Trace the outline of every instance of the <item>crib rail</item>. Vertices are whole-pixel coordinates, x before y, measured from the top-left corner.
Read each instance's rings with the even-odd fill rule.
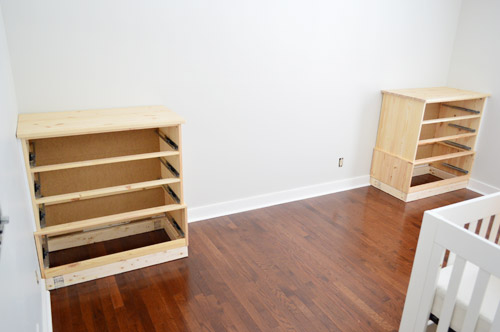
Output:
[[[487,216],[478,220],[475,220],[465,224],[464,227],[466,229],[470,232],[472,232],[494,243],[499,244],[500,236],[500,214],[495,214],[497,215]],[[448,266],[453,264],[455,260],[455,253],[446,250],[442,265],[443,267]]]
[[[500,214],[500,193],[495,193],[495,194],[483,196],[475,199],[469,200],[454,204],[432,210],[432,212],[439,216],[440,218],[445,219],[455,224],[464,226],[468,223],[487,217]]]
[[[474,331],[478,320],[479,312],[491,274],[500,278],[500,254],[499,237],[500,215],[500,193],[486,196],[426,212],[424,216],[400,327],[400,332],[425,331],[435,296],[437,281],[443,264],[453,265],[450,278],[439,317],[438,332],[448,331],[455,307],[459,288],[466,264],[472,264],[479,269],[473,287],[472,295],[459,331]],[[490,331],[500,331],[500,305],[496,302],[496,311]]]

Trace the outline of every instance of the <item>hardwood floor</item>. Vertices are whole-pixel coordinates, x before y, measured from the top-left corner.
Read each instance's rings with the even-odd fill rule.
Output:
[[[51,292],[53,325],[54,331],[351,331],[397,331],[403,307],[421,222],[424,211],[479,196],[465,189],[409,203],[402,202],[372,187],[365,187],[352,190],[190,224],[190,245],[188,258],[56,290]]]

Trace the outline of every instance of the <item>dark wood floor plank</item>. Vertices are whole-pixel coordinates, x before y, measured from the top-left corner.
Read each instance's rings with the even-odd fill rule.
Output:
[[[403,307],[422,219],[424,211],[479,196],[472,191],[461,190],[408,203],[400,201],[372,187],[366,187],[190,224],[190,245],[188,258],[56,290],[51,292],[54,331],[236,331],[241,332],[270,331],[397,331]],[[114,241],[85,248],[82,252],[66,252],[61,255],[61,261],[82,256],[96,256],[164,240],[162,234],[151,234],[126,242]]]

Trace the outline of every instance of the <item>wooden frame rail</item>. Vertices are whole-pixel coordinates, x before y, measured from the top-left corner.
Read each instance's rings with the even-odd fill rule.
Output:
[[[66,169],[82,167],[86,167],[107,164],[116,163],[139,160],[146,159],[151,159],[163,157],[175,156],[179,155],[179,151],[161,151],[159,152],[149,153],[116,157],[98,159],[75,162],[60,164],[41,166],[30,167],[30,172],[33,173],[46,172]]]
[[[186,208],[185,204],[173,204],[152,208],[129,212],[113,215],[101,217],[78,221],[60,225],[49,226],[35,232],[35,236],[39,236],[48,235],[53,236],[95,228],[100,226],[104,226],[119,222],[129,221],[145,217],[157,215],[167,212],[178,210]]]

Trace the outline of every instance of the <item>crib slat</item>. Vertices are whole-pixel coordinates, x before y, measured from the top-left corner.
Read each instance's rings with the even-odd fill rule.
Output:
[[[492,227],[490,232],[489,239],[490,241],[495,242],[500,226],[500,216],[495,214]]]
[[[448,257],[447,265],[445,266],[450,266],[454,264],[456,256],[456,254],[450,251]]]
[[[486,216],[488,217],[484,217],[482,220],[479,232],[479,236],[483,238],[485,238],[487,233],[488,228],[489,228],[491,216]]]
[[[470,222],[468,229],[470,231],[474,233],[476,233],[478,222],[480,220],[477,220]]]
[[[463,326],[461,331],[467,332],[470,331],[470,332],[474,331],[478,318],[480,309],[490,276],[489,273],[479,268],[479,272],[473,289],[472,297],[469,303],[466,314]]]
[[[457,256],[455,260],[450,278],[443,305],[439,317],[439,321],[438,325],[437,332],[447,332],[450,325],[451,320],[453,313],[456,300],[457,294],[463,274],[466,260],[461,257]]]
[[[415,293],[410,295],[410,299],[414,299],[420,297],[419,301],[414,301],[410,304],[411,308],[408,308],[408,312],[409,320],[403,312],[403,316],[405,323],[400,331],[406,331],[408,327],[413,327],[414,331],[425,331],[431,310],[440,269],[439,264],[443,261],[445,248],[428,241],[432,239],[435,232],[433,223],[423,223],[419,241],[423,245],[418,245],[415,261],[420,264],[424,264],[422,269],[416,269],[417,273],[423,270],[423,274],[415,274],[414,284],[417,286],[412,288],[412,292],[419,291],[418,297]],[[425,249],[419,251],[419,248],[424,248],[427,244],[429,247],[428,257],[423,255]],[[411,321],[413,314],[415,319],[413,324],[408,324],[408,321]],[[422,242],[420,240],[421,236]]]
[[[492,324],[490,331],[500,331],[500,302],[497,307],[497,308]]]

